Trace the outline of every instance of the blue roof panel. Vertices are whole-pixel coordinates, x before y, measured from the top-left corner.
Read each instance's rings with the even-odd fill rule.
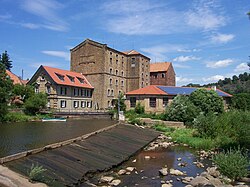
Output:
[[[165,86],[156,86],[160,89],[165,92],[169,95],[189,95],[194,91],[198,89],[199,88],[189,87],[181,87]],[[220,90],[216,90],[216,91],[218,95],[223,97],[227,97],[229,96],[228,94],[221,91]]]

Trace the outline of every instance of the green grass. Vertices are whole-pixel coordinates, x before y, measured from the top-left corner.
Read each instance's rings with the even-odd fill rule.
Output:
[[[219,154],[214,156],[213,160],[218,167],[219,171],[226,176],[232,179],[232,180],[236,180],[240,178],[245,177],[248,175],[248,168],[250,165],[248,164],[250,164],[246,153],[239,148],[235,150],[233,150],[231,149],[227,151],[223,151],[223,152]]]
[[[39,120],[43,118],[47,118],[51,117],[51,114],[41,114],[33,115],[35,116],[25,114],[21,112],[10,112],[5,116],[4,121],[7,122],[25,122],[35,120]]]

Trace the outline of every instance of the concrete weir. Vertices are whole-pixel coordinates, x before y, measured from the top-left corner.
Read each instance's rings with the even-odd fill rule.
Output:
[[[42,166],[47,170],[42,174],[44,175],[43,182],[50,186],[75,186],[79,184],[88,177],[98,172],[105,171],[121,164],[156,138],[160,133],[147,129],[143,129],[129,125],[119,124],[99,133],[96,133],[77,140],[61,146],[56,146],[51,149],[45,149],[42,151],[35,154],[28,154],[24,157],[4,163],[5,166],[16,172],[26,176],[32,165]]]

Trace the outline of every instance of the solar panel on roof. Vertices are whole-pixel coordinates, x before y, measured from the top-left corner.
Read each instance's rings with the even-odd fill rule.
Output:
[[[179,87],[163,86],[156,86],[160,89],[165,92],[169,95],[189,95],[193,92],[199,88],[187,87]],[[216,90],[216,91],[219,96],[226,97],[229,95],[219,90]]]
[[[170,95],[179,95],[177,94],[184,95],[189,95],[194,91],[198,88],[194,88],[190,87],[191,88],[183,87],[172,87],[162,86],[158,86],[158,88]]]

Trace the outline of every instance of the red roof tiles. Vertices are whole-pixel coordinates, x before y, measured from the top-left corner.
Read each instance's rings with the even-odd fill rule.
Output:
[[[41,66],[49,75],[53,80],[56,83],[60,85],[74,86],[77,87],[92,88],[90,89],[94,88],[88,81],[85,76],[80,73],[70,71],[66,70],[58,69],[59,68],[54,68],[46,66]],[[63,80],[60,79],[60,76],[64,77],[63,78]],[[80,81],[83,80],[83,83]]]
[[[166,72],[170,66],[171,64],[171,62],[159,62],[155,63],[151,63],[150,66],[150,72]]]
[[[18,84],[22,85],[23,83],[21,79],[16,75],[10,71],[8,70],[6,70],[7,75],[8,75],[13,82],[13,84]]]
[[[167,95],[167,93],[166,93],[160,89],[155,85],[149,85],[151,86],[146,86],[146,87],[131,91],[126,93],[126,95]]]

